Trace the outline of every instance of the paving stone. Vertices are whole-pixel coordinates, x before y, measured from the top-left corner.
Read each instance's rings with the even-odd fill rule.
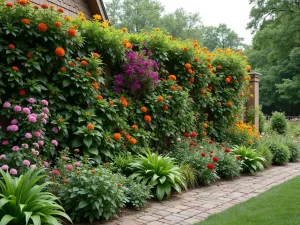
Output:
[[[160,219],[154,216],[148,216],[150,215],[147,216],[143,216],[139,218],[140,220],[149,221],[154,221]]]
[[[183,218],[175,215],[171,215],[164,218],[165,219],[170,221],[179,222],[184,220],[184,218]]]

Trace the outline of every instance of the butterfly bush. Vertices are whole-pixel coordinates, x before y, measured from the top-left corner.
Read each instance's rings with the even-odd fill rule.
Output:
[[[119,93],[124,90],[135,96],[139,95],[143,92],[151,92],[157,86],[158,82],[158,76],[157,69],[158,71],[158,66],[157,62],[149,58],[153,52],[144,50],[140,52],[130,52],[126,54],[126,60],[122,67],[125,73],[118,74],[114,76],[114,90]]]
[[[42,153],[44,159],[46,159],[53,155],[58,144],[57,141],[46,136],[46,129],[45,127],[49,119],[50,113],[47,100],[39,100],[32,98],[27,99],[27,100],[19,102],[13,101],[9,102],[7,101],[3,103],[1,111],[1,118],[2,124],[7,124],[1,126],[0,139],[0,164],[3,170],[9,171],[13,175],[17,175],[19,170],[23,171],[30,167],[35,167],[39,157]]]

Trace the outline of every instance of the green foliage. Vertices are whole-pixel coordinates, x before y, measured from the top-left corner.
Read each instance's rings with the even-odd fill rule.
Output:
[[[232,151],[232,153],[241,158],[242,164],[243,172],[247,172],[254,173],[263,170],[264,168],[263,164],[265,160],[262,156],[260,156],[258,152],[250,147],[240,146],[236,146]]]
[[[258,146],[257,151],[265,160],[263,163],[264,167],[267,168],[271,166],[272,166],[273,157],[272,153],[267,144],[263,143]]]
[[[262,133],[264,132],[266,122],[266,118],[263,112],[261,111],[259,111],[259,132]]]
[[[271,120],[271,129],[279,133],[280,134],[286,134],[287,130],[287,121],[285,116],[284,113],[276,112],[275,111],[272,115]]]
[[[196,186],[197,184],[197,171],[193,168],[188,165],[189,164],[181,163],[180,166],[180,171],[183,177],[184,177],[185,183],[187,187],[192,187],[192,188]]]
[[[272,153],[273,157],[272,162],[276,165],[282,165],[286,164],[289,160],[290,156],[290,152],[288,147],[283,143],[282,143],[277,140],[273,140],[275,141],[269,141],[268,146]]]
[[[153,187],[153,192],[160,202],[165,196],[169,198],[173,187],[178,193],[181,193],[181,186],[185,187],[184,178],[180,172],[180,168],[174,163],[173,159],[167,156],[162,156],[155,153],[151,153],[149,150],[144,156],[140,155],[134,162],[130,164],[132,169],[135,172],[130,176],[138,182],[140,182],[146,185],[147,184]]]
[[[150,199],[152,196],[151,191],[151,187],[149,186],[137,183],[133,180],[129,178],[125,181],[124,186],[128,189],[126,190],[126,194],[128,201],[128,205],[132,206],[137,210],[139,210],[147,206],[147,199]]]
[[[217,156],[219,160],[217,164],[217,168],[216,171],[219,177],[225,179],[231,179],[235,177],[239,177],[242,170],[242,163],[236,157],[229,153],[220,151],[216,151],[215,156]]]
[[[63,207],[58,204],[58,198],[50,193],[44,191],[46,187],[52,183],[48,182],[44,183],[41,185],[36,184],[46,176],[41,175],[43,170],[35,172],[31,170],[20,176],[19,178],[10,176],[8,172],[5,173],[1,168],[0,170],[1,175],[0,184],[0,219],[1,217],[0,224],[2,225],[25,224],[23,225],[34,224],[32,225],[46,224],[61,225],[60,216],[72,222],[68,215],[64,213]]]
[[[299,143],[296,142],[296,141],[289,138],[285,138],[285,143],[288,148],[290,153],[289,162],[297,162],[300,157],[300,150]]]
[[[64,206],[70,217],[77,221],[88,219],[91,223],[96,219],[105,219],[107,220],[111,217],[117,215],[116,211],[125,205],[127,201],[125,188],[123,185],[125,178],[117,174],[113,174],[110,170],[100,167],[96,169],[92,169],[85,164],[78,173],[75,171],[69,176],[69,184],[62,186],[60,190],[59,195]]]
[[[133,156],[130,154],[119,154],[114,160],[112,170],[114,172],[118,172],[127,176],[131,175],[132,173],[131,169],[130,168],[130,162],[131,164],[134,160]]]

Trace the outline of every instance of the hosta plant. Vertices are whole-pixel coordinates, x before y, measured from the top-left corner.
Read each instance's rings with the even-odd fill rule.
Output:
[[[29,170],[29,171],[19,177],[14,177],[0,169],[1,176],[0,183],[0,211],[1,225],[28,225],[26,224],[35,225],[62,225],[59,218],[62,217],[72,222],[68,215],[64,213],[64,208],[57,203],[58,198],[50,193],[44,191],[46,187],[52,183],[48,182],[41,185],[36,184],[46,176],[41,175],[42,170],[38,171]]]
[[[153,191],[157,198],[161,201],[165,196],[169,198],[173,187],[178,193],[181,193],[181,186],[185,187],[185,185],[182,174],[180,172],[180,168],[175,164],[173,159],[167,156],[162,156],[156,153],[152,153],[149,151],[144,155],[146,156],[140,155],[136,160],[136,161],[130,164],[132,169],[135,172],[130,176],[134,179],[145,184],[147,184],[153,187]]]
[[[232,151],[232,153],[241,159],[242,164],[243,172],[247,172],[254,173],[263,170],[264,168],[263,164],[265,160],[256,150],[251,148],[252,147],[240,146],[236,146]]]

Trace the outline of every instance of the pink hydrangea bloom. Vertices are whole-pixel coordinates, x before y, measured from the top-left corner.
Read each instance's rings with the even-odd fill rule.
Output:
[[[19,147],[17,146],[13,146],[12,149],[14,151],[18,151],[19,149]]]
[[[58,142],[56,140],[52,140],[51,143],[56,146],[58,146]]]
[[[11,131],[14,132],[18,131],[18,126],[16,125],[11,125],[7,127],[7,131]]]
[[[41,132],[37,131],[35,133],[34,131],[34,136],[39,137],[41,136]]]
[[[30,133],[26,133],[25,136],[27,139],[31,139],[32,138],[32,134]]]
[[[14,111],[16,112],[20,112],[22,110],[21,106],[17,105],[14,107]]]
[[[28,144],[24,144],[26,143],[22,144],[22,148],[27,149],[28,149],[29,145],[28,147]]]
[[[70,171],[73,170],[73,166],[71,165],[66,165],[66,169]]]
[[[76,167],[80,167],[81,166],[80,162],[75,162],[74,165]]]
[[[13,175],[17,175],[17,170],[13,168],[10,170],[10,174]]]
[[[3,140],[2,143],[2,145],[8,145],[9,143],[9,141],[7,140]]]
[[[30,161],[28,160],[24,160],[23,163],[24,166],[30,166]]]
[[[29,103],[35,103],[35,99],[34,98],[30,98],[28,99]]]
[[[46,107],[43,108],[44,113],[47,113],[45,114],[49,113],[49,109]]]
[[[14,125],[18,124],[18,120],[17,119],[13,119],[11,122],[12,125]]]
[[[46,106],[48,106],[48,101],[46,100],[42,100],[41,103]]]
[[[6,155],[5,154],[1,154],[3,155],[0,155],[0,160],[5,159],[6,159]]]
[[[29,122],[34,123],[36,122],[36,117],[32,116],[29,116],[28,119]]]
[[[8,102],[6,102],[3,104],[3,108],[10,108],[11,106],[12,105]]]
[[[23,108],[23,113],[28,114],[32,113],[31,112],[31,110],[30,109],[26,107],[27,108]]]
[[[53,133],[58,133],[59,131],[57,127],[53,127],[52,130]]]
[[[54,176],[58,176],[60,174],[59,170],[53,170],[52,173]]]
[[[2,168],[2,170],[8,170],[9,166],[8,168],[8,165],[4,165],[0,168]]]

